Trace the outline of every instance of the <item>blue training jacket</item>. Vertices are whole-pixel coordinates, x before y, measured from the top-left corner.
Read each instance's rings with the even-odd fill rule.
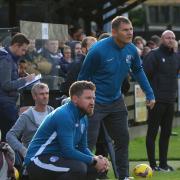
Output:
[[[25,159],[25,165],[27,165],[37,157],[37,156],[45,154],[50,154],[61,157],[81,161],[88,164],[91,164],[93,160],[93,155],[87,147],[87,117],[82,114],[79,109],[75,106],[73,102],[70,102],[58,108],[48,115],[42,123],[35,134],[29,146]]]
[[[122,83],[124,79],[131,70],[136,79],[145,93],[148,100],[154,99],[154,95],[149,83],[143,70],[141,60],[138,54],[136,47],[131,43],[127,44],[124,48],[120,48],[114,41],[113,37],[109,37],[100,41],[93,45],[86,57],[79,75],[78,80],[88,80],[93,82],[96,86],[96,102],[103,104],[108,104],[120,98],[121,96],[121,89]]]

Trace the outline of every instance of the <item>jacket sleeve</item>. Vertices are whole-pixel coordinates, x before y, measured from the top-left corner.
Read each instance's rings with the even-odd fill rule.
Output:
[[[28,118],[24,115],[22,114],[18,119],[14,125],[8,132],[6,136],[6,140],[10,146],[11,146],[13,150],[17,151],[24,157],[26,153],[27,148],[20,142],[20,140],[24,131],[25,131],[25,124],[27,120],[28,122]]]
[[[152,80],[154,75],[155,75],[156,68],[157,64],[156,62],[155,51],[151,51],[150,53],[146,55],[143,61],[143,67],[147,77],[149,80]]]
[[[10,62],[8,62],[8,60],[4,58],[1,58],[0,61],[0,85],[3,90],[6,91],[16,90],[25,84],[26,82],[24,78],[18,78],[17,80],[13,80],[12,82],[11,78],[12,74],[11,75],[12,70],[12,66]]]
[[[61,123],[57,123],[56,126],[57,136],[60,146],[61,151],[64,158],[68,158],[78,160],[88,164],[91,164],[93,160],[93,157],[84,153],[79,151],[80,150],[75,149],[74,144],[73,146],[74,141],[73,143],[74,126],[75,128],[74,124],[70,118],[67,115],[59,117],[57,115],[56,118],[57,120],[61,118]]]
[[[91,81],[92,77],[97,70],[98,70],[101,63],[101,60],[99,52],[94,48],[92,48],[87,55],[83,63],[80,73],[79,72],[78,80],[86,80]]]
[[[142,66],[141,60],[138,54],[137,49],[135,52],[134,58],[132,62],[132,71],[134,75],[136,80],[137,80],[141,87],[144,92],[145,92],[147,100],[151,100],[155,99],[153,91],[145,74]]]

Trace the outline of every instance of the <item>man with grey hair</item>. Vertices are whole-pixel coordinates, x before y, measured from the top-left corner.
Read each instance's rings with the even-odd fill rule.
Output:
[[[145,58],[143,62],[144,64],[144,69],[152,87],[155,95],[156,101],[155,105],[153,109],[149,109],[148,114],[148,127],[146,139],[146,144],[148,159],[151,166],[153,170],[158,171],[164,171],[168,172],[174,169],[167,164],[167,158],[169,139],[171,134],[172,124],[174,113],[174,103],[176,99],[177,87],[177,75],[180,68],[180,62],[177,53],[174,52],[175,36],[174,32],[170,31],[171,30],[167,30],[162,33],[161,39],[161,43],[160,47],[152,50]],[[159,128],[160,126],[161,128],[159,143],[159,167],[157,166],[155,158],[155,141]]]
[[[6,139],[9,144],[13,149],[13,150],[18,152],[24,159],[25,153],[26,155],[27,148],[31,140],[37,129],[43,120],[49,113],[53,111],[52,107],[47,105],[49,100],[49,89],[47,85],[48,84],[41,83],[37,83],[36,85],[35,83],[31,90],[32,96],[35,102],[35,106],[29,107],[26,111],[22,113],[14,125],[8,132],[6,136]]]

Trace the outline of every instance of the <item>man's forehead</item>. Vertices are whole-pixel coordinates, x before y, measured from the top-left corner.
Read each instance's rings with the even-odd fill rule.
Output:
[[[169,31],[165,31],[162,35],[162,37],[175,37],[175,35],[172,31],[168,30]]]
[[[48,87],[45,87],[41,88],[37,88],[37,92],[39,92],[44,91],[42,92],[46,91],[49,92],[49,88]]]
[[[123,28],[121,27],[128,27],[132,28],[132,24],[130,23],[121,22],[119,26],[119,27]]]

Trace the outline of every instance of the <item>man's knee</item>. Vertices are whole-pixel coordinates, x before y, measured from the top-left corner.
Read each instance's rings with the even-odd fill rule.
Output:
[[[73,173],[77,173],[82,175],[86,175],[87,173],[87,165],[84,163],[79,161],[75,161],[73,164],[73,165],[70,169],[71,172]]]

